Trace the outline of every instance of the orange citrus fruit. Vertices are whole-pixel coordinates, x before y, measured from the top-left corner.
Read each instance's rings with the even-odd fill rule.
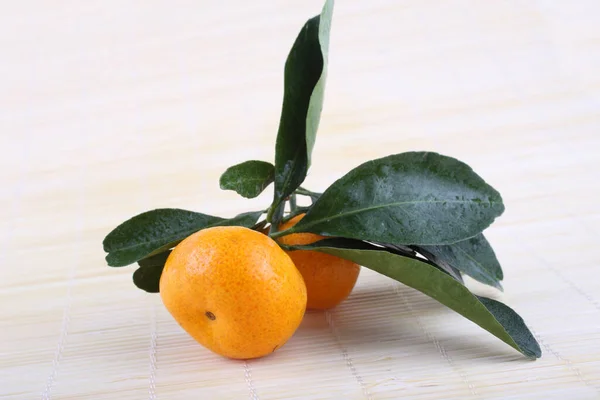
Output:
[[[302,275],[307,288],[307,308],[314,309],[326,309],[334,307],[346,299],[351,292],[357,280],[360,270],[360,266],[350,261],[334,256],[320,252],[303,250],[287,252]],[[279,238],[280,243],[287,245],[306,245],[326,238],[312,233],[296,233]],[[280,225],[280,230],[288,229],[295,225],[305,214],[301,214]]]
[[[229,226],[208,228],[190,236],[177,245],[168,258],[160,279],[160,295],[167,309],[184,330],[200,343],[214,352],[227,357],[238,359],[248,359],[267,355],[283,345],[293,334],[298,327],[305,313],[307,293],[303,279],[288,255],[269,237],[247,228]]]

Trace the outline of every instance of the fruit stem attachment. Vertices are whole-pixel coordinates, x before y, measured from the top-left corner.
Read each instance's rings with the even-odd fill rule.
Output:
[[[269,234],[270,235],[277,232],[280,223],[283,217],[286,202],[284,201],[275,207],[271,206],[269,209],[266,219],[271,224]]]
[[[270,237],[274,239],[280,237],[288,235],[294,233],[294,231],[293,227],[282,231],[274,231],[276,232],[271,231],[269,234]]]

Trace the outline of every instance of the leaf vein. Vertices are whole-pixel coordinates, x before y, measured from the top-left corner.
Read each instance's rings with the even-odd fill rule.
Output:
[[[420,201],[409,201],[389,203],[372,206],[349,211],[328,217],[314,220],[301,225],[304,228],[316,225],[323,222],[348,216],[383,208],[399,207],[399,208],[404,211],[401,206],[415,204],[436,204],[441,203],[464,204],[472,204],[472,201],[454,200],[438,200],[424,201],[418,200]],[[485,203],[493,206],[497,204],[504,204],[501,202],[490,201]]]

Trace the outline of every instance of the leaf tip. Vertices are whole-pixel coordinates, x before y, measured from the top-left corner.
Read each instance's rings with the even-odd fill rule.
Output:
[[[139,267],[134,273],[132,277],[133,282],[136,287],[149,293],[160,293],[160,278],[162,271],[163,267]]]
[[[108,266],[114,266],[113,263],[113,258],[111,253],[107,253],[105,257],[105,260]]]
[[[504,292],[504,289],[502,285],[499,281],[495,281],[493,285],[493,287],[497,289],[501,292]]]
[[[521,349],[522,353],[529,359],[533,361],[534,361],[542,356],[542,352],[540,347],[537,341],[535,339],[532,344],[532,348],[525,349]]]
[[[109,267],[123,267],[128,265],[132,263],[133,262],[124,262],[122,261],[124,260],[114,253],[108,253],[105,258],[106,261]]]
[[[118,228],[118,227],[110,231],[104,238],[102,242],[102,244],[104,252],[109,253],[113,248],[114,247],[112,241],[113,241],[113,237]]]

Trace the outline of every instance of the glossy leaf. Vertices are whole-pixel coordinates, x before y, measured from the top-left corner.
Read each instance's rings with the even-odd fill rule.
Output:
[[[128,265],[137,261],[163,252],[173,247],[188,236],[202,229],[215,226],[238,226],[253,227],[263,211],[244,213],[230,219],[226,219],[195,212],[179,209],[156,209],[138,215],[124,222],[107,235],[103,242],[104,250],[109,253],[106,257],[108,265],[117,267]]]
[[[369,161],[355,168],[328,188],[313,205],[304,218],[295,226],[286,232],[279,232],[278,236],[298,232],[310,232],[327,236],[344,237],[384,243],[411,245],[430,245],[449,244],[475,236],[489,226],[505,210],[500,194],[490,186],[467,165],[453,158],[430,152],[409,152]]]
[[[162,265],[146,266],[142,266],[135,271],[133,275],[133,282],[137,287],[150,293],[159,293],[159,285],[160,279],[164,265]]]
[[[274,178],[274,167],[271,163],[255,160],[251,160],[232,166],[225,171],[220,178],[220,188],[224,190],[232,190],[236,192],[240,195],[246,198],[254,198],[261,194],[263,190],[273,182]]]
[[[323,193],[313,192],[301,187],[299,187],[295,192],[296,194],[305,196],[310,197],[311,201],[314,203],[322,194]]]
[[[435,263],[430,260],[418,255],[417,252],[408,246],[379,243],[373,243],[376,245],[386,250],[396,254],[414,259],[423,262],[428,263],[434,267],[451,276],[459,282],[464,284],[464,282],[460,271],[449,265],[445,264],[439,264]],[[344,239],[346,241],[353,240],[355,239]]]
[[[267,224],[267,220],[263,220],[258,222],[253,226],[252,225],[251,229],[261,232],[264,230]]]
[[[416,257],[417,255],[416,251],[411,248],[410,246],[391,244],[375,242],[370,242],[378,246],[380,246],[393,252],[395,252],[399,254],[411,257]]]
[[[272,208],[273,212],[305,179],[310,164],[312,151],[315,141],[321,114],[327,70],[329,39],[334,0],[327,0],[320,15],[308,20],[300,32],[287,58],[284,73],[284,96],[280,121],[276,144],[275,167],[275,192]]]
[[[162,271],[167,260],[172,251],[173,250],[167,250],[167,251],[154,255],[138,261],[139,268],[134,272],[133,277],[134,284],[139,288],[148,292],[153,293],[159,292],[159,283]]]
[[[138,265],[142,267],[151,267],[162,266],[165,264],[167,259],[171,252],[171,250],[168,250],[161,253],[156,254],[152,256],[142,259],[138,261]]]
[[[503,273],[501,267],[491,246],[482,233],[472,238],[463,241],[448,245],[436,246],[415,246],[414,248],[436,264],[441,265],[446,265],[457,269],[478,281],[502,290],[500,282],[503,278]]]
[[[334,239],[328,239],[306,246],[295,246],[295,248],[313,250],[344,258],[389,277],[420,291],[452,309],[491,333],[529,358],[536,358],[541,356],[541,351],[537,342],[521,318],[509,307],[497,301],[473,295],[467,288],[442,271],[426,263],[411,258],[385,251],[362,242],[358,246],[354,240]]]
[[[458,281],[463,284],[464,284],[464,280],[462,275],[460,271],[450,265],[447,265],[441,266],[437,264],[433,263],[431,264],[435,266],[446,272]]]

